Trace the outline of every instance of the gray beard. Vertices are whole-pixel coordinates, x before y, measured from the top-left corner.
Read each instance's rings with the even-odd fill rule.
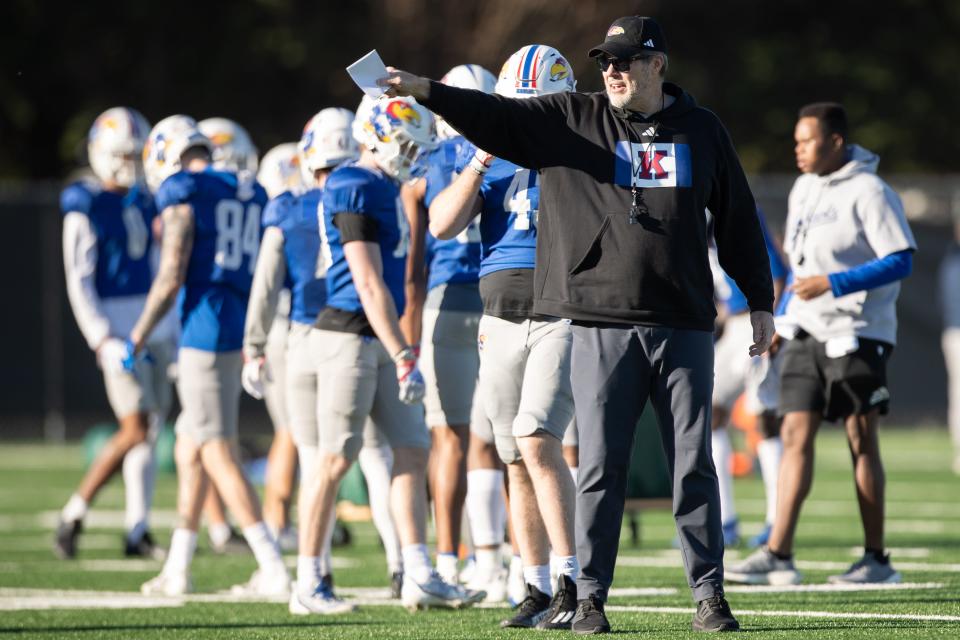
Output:
[[[623,108],[629,103],[633,96],[631,93],[623,94],[616,96],[612,96],[609,92],[607,92],[609,103],[610,101],[611,105],[617,108]]]

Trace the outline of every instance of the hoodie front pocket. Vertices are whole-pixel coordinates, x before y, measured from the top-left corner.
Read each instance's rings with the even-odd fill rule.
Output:
[[[586,251],[574,265],[572,269],[567,273],[572,276],[596,266],[599,261],[602,254],[602,250],[601,245],[603,237],[609,228],[611,223],[611,216],[607,215],[604,219],[598,231],[588,246]]]

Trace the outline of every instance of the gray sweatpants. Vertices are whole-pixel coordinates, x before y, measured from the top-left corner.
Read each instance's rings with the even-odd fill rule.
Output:
[[[580,441],[579,473],[576,512],[576,543],[581,572],[577,582],[579,600],[596,593],[605,600],[613,579],[624,508],[627,476],[635,429],[648,397],[653,401],[673,486],[673,510],[688,582],[696,602],[723,592],[723,550],[718,483],[710,448],[711,399],[713,386],[713,335],[704,331],[621,325],[596,327],[572,325],[572,383]]]

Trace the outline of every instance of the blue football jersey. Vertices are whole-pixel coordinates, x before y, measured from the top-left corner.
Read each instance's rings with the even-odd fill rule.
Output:
[[[398,184],[379,171],[351,164],[339,166],[328,178],[322,196],[323,216],[321,230],[322,250],[326,262],[327,306],[358,314],[363,310],[344,254],[340,232],[333,222],[335,216],[342,213],[369,217],[377,222],[377,238],[383,265],[383,278],[394,300],[398,315],[402,315],[405,304],[404,282],[409,239],[409,227],[400,198]]]
[[[483,205],[480,216],[481,256],[480,278],[499,270],[534,268],[536,240],[536,218],[539,200],[539,178],[538,173],[498,158],[494,160],[482,183],[480,193],[483,198]],[[465,169],[477,149],[473,144],[467,144],[461,151],[457,164],[458,172]]]
[[[481,245],[478,221],[472,221],[455,239],[439,240],[427,231],[426,238],[426,261],[429,267],[428,289],[432,289],[439,285],[449,283],[476,283],[479,277]],[[456,169],[457,159],[463,147],[468,144],[463,137],[459,136],[443,141],[427,158],[428,168],[426,179],[425,205],[429,207],[436,195],[449,185],[457,174]]]
[[[78,212],[87,217],[96,235],[97,241],[97,260],[94,280],[97,294],[102,299],[145,294],[149,291],[153,278],[150,255],[153,244],[152,224],[157,214],[153,199],[146,188],[138,185],[121,194],[103,190],[97,183],[90,181],[81,181],[69,185],[61,194],[61,209],[63,214]]]
[[[312,325],[326,302],[326,265],[320,253],[321,244],[318,215],[322,190],[315,188],[298,195],[287,192],[271,200],[264,212],[264,226],[276,226],[284,235],[284,256],[287,274],[287,285],[291,291],[291,304],[290,317],[293,321]]]
[[[180,294],[181,346],[208,351],[231,351],[241,349],[247,304],[261,235],[261,213],[268,199],[264,189],[256,182],[237,179],[236,174],[208,169],[201,172],[182,171],[166,179],[157,192],[157,206],[160,211],[174,205],[189,204],[193,210],[195,226],[193,244],[184,287]]]
[[[733,278],[724,272],[723,276],[727,286],[718,288],[717,292],[721,303],[724,304],[730,314],[737,314],[749,311],[749,305],[745,296],[739,288]],[[757,211],[770,264],[771,272],[773,279],[785,279],[789,269],[784,262],[774,242],[767,226],[763,212],[758,207]]]

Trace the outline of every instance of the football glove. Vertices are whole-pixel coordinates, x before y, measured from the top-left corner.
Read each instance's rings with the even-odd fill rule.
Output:
[[[265,382],[270,380],[266,362],[263,357],[248,359],[244,364],[241,374],[241,379],[242,385],[245,391],[254,398],[259,400],[263,398]]]
[[[393,359],[396,366],[397,377],[399,385],[399,399],[406,404],[415,404],[421,402],[425,393],[425,383],[422,375],[418,367],[418,355],[415,347],[406,347],[395,355]]]

